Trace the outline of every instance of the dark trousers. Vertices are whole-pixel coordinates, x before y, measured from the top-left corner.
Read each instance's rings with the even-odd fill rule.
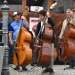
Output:
[[[10,47],[9,45],[8,56],[8,64],[12,64],[12,60],[14,47],[12,46]]]

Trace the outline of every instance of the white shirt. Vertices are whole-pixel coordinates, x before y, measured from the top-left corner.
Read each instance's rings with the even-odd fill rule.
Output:
[[[44,23],[45,22],[41,21],[41,25],[42,31],[41,29],[42,33],[44,29]]]

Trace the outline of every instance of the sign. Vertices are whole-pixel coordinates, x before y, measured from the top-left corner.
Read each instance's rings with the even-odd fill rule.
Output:
[[[43,7],[39,6],[30,6],[30,11],[37,12],[38,12],[44,9]]]

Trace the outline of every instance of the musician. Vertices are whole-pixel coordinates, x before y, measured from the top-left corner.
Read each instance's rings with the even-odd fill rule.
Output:
[[[51,27],[53,30],[53,38],[52,42],[55,44],[55,36],[54,38],[55,32],[55,28],[56,24],[54,18],[52,16],[50,11],[48,10],[46,13],[47,18],[46,23],[48,23]],[[55,49],[56,47],[54,44]]]
[[[40,11],[39,14],[39,23],[38,23],[36,28],[35,33],[36,38],[34,39],[35,41],[34,42],[37,42],[39,37],[39,39],[42,39],[43,32],[44,28],[44,25],[43,24],[46,12],[47,11]],[[37,64],[38,51],[36,50],[35,49],[34,51],[35,47],[33,47],[33,51],[32,50],[33,54],[32,52],[33,56],[33,65],[36,64]],[[37,56],[36,54],[37,52]],[[35,53],[35,51],[36,51],[36,52]],[[36,40],[37,40],[37,41],[36,41]]]
[[[39,12],[39,23],[37,24],[37,28],[35,32],[35,35],[38,36],[40,39],[42,36],[41,36],[44,29],[44,25],[43,24],[44,22],[46,11],[41,11]],[[39,31],[40,31],[40,32]],[[38,33],[39,33],[39,34]]]
[[[42,10],[39,12],[39,19],[40,19],[38,24],[37,24],[36,32],[35,32],[36,37],[39,37],[40,39],[42,39],[42,36],[44,32],[44,27],[45,27],[44,25],[45,25],[45,21],[50,24],[49,25],[51,25],[52,28],[54,28],[55,25],[54,21],[50,15],[50,14],[46,13],[46,11]],[[44,70],[44,72],[53,72],[53,70],[51,66],[46,66],[46,69]],[[34,63],[37,61],[37,57],[34,56],[35,58],[32,60],[35,61]],[[47,20],[46,19],[47,19]],[[36,60],[36,61],[35,61]]]
[[[21,19],[21,15],[23,15],[19,12],[13,12],[13,16],[14,20],[10,25],[8,28],[8,36],[9,40],[8,38],[9,45],[9,49],[10,47],[9,52],[9,59],[8,63],[10,64],[14,64],[12,62],[12,56],[14,48],[14,46],[16,42],[20,28],[21,26],[28,27],[28,23],[25,21]],[[21,66],[16,66],[15,70],[16,69],[21,69],[19,67]]]
[[[66,12],[66,17],[64,21],[63,22],[61,31],[59,35],[59,39],[62,39],[63,37],[64,32],[69,22],[70,23],[74,25],[75,25],[75,17],[74,13],[71,9],[67,9]]]
[[[69,24],[67,23],[73,24],[71,25],[75,25],[75,14],[73,10],[74,9],[67,9],[66,12],[66,17],[64,21],[63,22],[60,34],[59,35],[59,41],[61,44],[63,37],[64,33]],[[71,69],[72,68],[73,68],[75,63],[75,59],[74,61],[75,58],[73,58],[72,58],[69,64]],[[62,52],[61,55],[63,53],[63,49],[61,52]],[[61,47],[61,49],[62,49],[62,48]]]

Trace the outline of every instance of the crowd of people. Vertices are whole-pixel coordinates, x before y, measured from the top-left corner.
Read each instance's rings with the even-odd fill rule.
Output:
[[[8,27],[8,31],[9,31],[8,35],[9,41],[8,40],[9,46],[9,58],[8,56],[9,60],[8,63],[10,64],[14,64],[12,62],[12,58],[14,47],[15,44],[19,33],[19,31],[21,27],[22,26],[23,26],[28,29],[29,29],[29,23],[28,22],[22,14],[22,13],[17,12],[13,12],[13,20]],[[48,23],[50,26],[51,24],[51,26],[53,30],[53,32],[55,28],[54,28],[56,24],[50,13],[50,11],[47,11],[47,12],[43,10],[39,12],[39,21],[36,28],[35,32],[35,36],[37,36],[41,39],[42,36],[44,32],[44,23]],[[68,24],[67,23],[69,22],[75,25],[75,18],[73,10],[69,9],[67,9],[66,12],[66,17],[64,21],[63,22],[61,31],[59,35],[59,37],[60,41],[63,37],[64,32],[66,27],[67,27]],[[53,72],[53,68],[51,66],[47,66],[45,70],[43,71],[45,72],[49,71],[47,72]],[[33,51],[32,53],[33,57],[32,64],[36,64],[37,58],[35,54],[34,53]],[[17,68],[15,68],[16,70],[21,68],[18,67],[19,68],[15,67]],[[27,70],[25,67],[23,70]],[[54,31],[53,34],[55,33]]]

